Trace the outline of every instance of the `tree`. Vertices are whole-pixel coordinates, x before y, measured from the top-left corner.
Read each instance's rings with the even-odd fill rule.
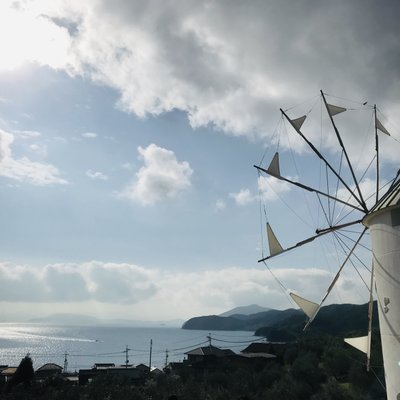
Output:
[[[23,383],[25,387],[29,386],[31,381],[34,376],[34,372],[32,360],[28,353],[21,361],[16,371],[12,377],[8,382],[6,386],[6,393],[11,392],[12,388],[21,383]]]

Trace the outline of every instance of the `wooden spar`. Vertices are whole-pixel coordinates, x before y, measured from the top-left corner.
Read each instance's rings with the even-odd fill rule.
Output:
[[[365,211],[367,211],[367,207],[363,197],[357,180],[353,169],[349,158],[345,147],[335,123],[331,114],[329,110],[328,105],[326,99],[322,90],[320,92],[329,116],[333,127],[337,137],[339,143],[342,149],[346,159],[349,168],[355,184],[356,186],[357,191],[360,198],[361,204]],[[376,119],[376,115],[375,113],[375,117]]]
[[[271,176],[275,177],[275,178],[289,183],[299,187],[310,192],[314,192],[323,196],[327,197],[331,199],[339,202],[345,205],[353,208],[359,211],[364,212],[366,212],[364,210],[347,202],[346,202],[328,194],[311,187],[308,186],[288,179],[281,176],[276,175],[265,169],[261,167],[254,165],[255,168]]]
[[[340,181],[346,188],[349,192],[357,201],[363,208],[363,212],[368,212],[367,208],[365,207],[361,201],[354,193],[344,180],[342,178],[330,164],[317,149],[303,134],[298,127],[294,124],[293,123],[286,113],[281,109],[280,110],[281,112],[289,122],[296,131],[303,139],[314,152],[327,166]]]
[[[356,220],[358,221],[355,221],[340,225],[327,228],[321,231],[318,231],[317,235],[312,236],[306,239],[295,244],[295,245],[285,249],[279,252],[258,260],[258,262],[262,262],[289,251],[295,248],[300,247],[305,244],[309,243],[318,238],[327,234],[351,225],[353,225],[361,222],[361,220]]]
[[[327,228],[319,229],[316,230],[316,233],[319,234],[327,231],[328,233],[334,231],[362,222],[362,219],[358,220],[342,224],[333,226]]]
[[[375,141],[376,161],[376,203],[378,202],[379,196],[379,146],[378,134],[377,123],[377,115],[376,104],[374,104],[374,117],[375,137]]]

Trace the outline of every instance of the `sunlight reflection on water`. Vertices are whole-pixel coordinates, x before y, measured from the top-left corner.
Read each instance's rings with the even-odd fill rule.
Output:
[[[112,362],[119,366],[125,362],[125,348],[127,344],[130,348],[129,357],[130,361],[136,365],[140,363],[148,364],[150,339],[153,339],[152,365],[163,368],[168,348],[168,361],[182,361],[185,357],[184,352],[197,347],[207,345],[209,331],[185,330],[177,328],[144,328],[101,326],[96,327],[70,326],[48,326],[36,324],[22,324],[0,323],[0,364],[16,366],[27,353],[31,354],[35,369],[47,362],[53,362],[63,366],[64,362],[64,354],[68,353],[68,371],[91,367],[95,362]],[[237,353],[244,348],[252,341],[259,339],[251,332],[211,331],[211,335],[214,341],[213,345],[223,348],[230,348]]]

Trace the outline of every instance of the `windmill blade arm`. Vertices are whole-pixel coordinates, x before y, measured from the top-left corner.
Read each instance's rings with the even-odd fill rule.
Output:
[[[360,220],[356,220],[358,221],[353,221],[348,223],[335,226],[321,230],[322,231],[316,230],[317,234],[298,242],[294,245],[285,249],[282,249],[282,251],[272,254],[266,257],[259,260],[258,261],[258,262],[262,262],[289,251],[302,246],[313,241],[318,238],[327,234],[348,226],[356,224],[362,221]],[[359,244],[358,243],[361,238],[355,243]]]
[[[363,209],[356,206],[350,203],[346,202],[326,193],[319,190],[303,184],[302,183],[293,181],[287,178],[282,177],[272,173],[269,171],[259,166],[255,165],[253,166],[258,170],[267,174],[274,177],[275,178],[289,183],[293,185],[301,188],[307,191],[316,193],[350,207],[362,212],[366,212]]]
[[[293,122],[284,111],[285,110],[280,109],[281,112],[295,130],[302,138],[314,152],[325,164],[339,180],[341,182],[351,195],[363,209],[364,213],[368,211],[366,207],[363,203],[354,193],[348,185],[338,173],[326,159],[310,141],[304,136],[299,127],[294,124]]]
[[[318,234],[326,232],[328,233],[331,232],[353,225],[357,224],[362,222],[362,219],[360,219],[354,221],[338,225],[333,226],[326,228],[321,229],[317,229],[316,232]]]
[[[317,238],[326,234],[330,232],[323,232],[325,233],[318,234],[310,237],[297,243],[294,245],[283,250],[279,252],[258,260],[258,262],[262,262],[272,258],[278,255],[285,253],[298,247],[300,247],[306,244],[311,242]]]
[[[354,182],[355,185],[357,190],[360,202],[364,210],[368,210],[361,191],[357,180],[351,163],[347,152],[339,132],[333,119],[333,116],[330,110],[331,107],[332,109],[332,105],[328,105],[324,94],[322,90],[320,92],[324,103],[328,114],[332,125],[336,134],[340,147],[341,146]]]

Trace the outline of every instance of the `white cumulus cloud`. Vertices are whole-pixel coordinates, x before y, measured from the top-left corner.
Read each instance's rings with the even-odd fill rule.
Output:
[[[257,196],[252,195],[250,190],[248,189],[241,189],[239,192],[235,193],[230,193],[229,196],[233,198],[236,204],[240,206],[244,206],[250,203],[256,199],[257,199]]]
[[[173,110],[180,110],[186,113],[193,127],[211,125],[230,134],[264,137],[271,137],[271,119],[275,120],[277,105],[292,105],[315,93],[323,86],[329,91],[354,99],[369,97],[389,104],[397,104],[399,58],[397,54],[398,20],[399,4],[389,0],[386,8],[371,0],[333,3],[325,1],[316,7],[311,0],[298,0],[295,6],[290,0],[241,3],[228,0],[199,2],[194,0],[161,2],[156,0],[143,1],[63,0],[17,3],[10,0],[2,3],[0,31],[4,67],[11,67],[27,61],[64,69],[73,76],[79,75],[117,90],[120,95],[118,104],[121,109],[139,116],[156,115]],[[386,76],[383,80],[371,79],[376,76]]]
[[[290,191],[291,187],[289,183],[281,181],[273,177],[269,176],[268,177],[260,176],[258,180],[258,186],[260,194],[265,200],[277,200],[279,197],[279,195]]]
[[[110,318],[130,316],[134,319],[160,319],[187,318],[200,315],[218,314],[239,305],[256,304],[278,309],[294,307],[277,283],[276,278],[308,299],[319,302],[332,279],[332,274],[323,269],[313,268],[307,269],[281,268],[274,271],[275,278],[266,269],[258,268],[229,267],[196,271],[171,272],[160,269],[150,269],[132,264],[91,261],[81,263],[53,264],[37,267],[7,263],[0,263],[0,279],[3,288],[0,294],[0,303],[26,304],[25,310],[34,314],[40,313],[35,305],[39,303],[46,309],[56,312],[67,304],[72,304],[84,313],[93,313],[97,307],[104,311],[103,316]],[[336,302],[362,303],[367,301],[368,295],[360,278],[353,272],[348,269],[346,274],[342,275],[327,303]],[[365,293],[365,298],[360,298],[359,293]]]
[[[41,186],[52,184],[67,184],[68,182],[59,176],[59,172],[57,168],[50,164],[36,162],[32,161],[26,157],[14,158],[12,154],[11,146],[14,140],[14,135],[0,129],[0,175],[20,182],[26,182],[34,185]]]
[[[101,172],[97,171],[94,171],[90,169],[91,170],[86,171],[86,175],[90,178],[96,180],[104,180],[104,181],[109,179],[109,177],[105,174]]]
[[[152,205],[161,200],[167,198],[171,199],[176,197],[191,186],[191,178],[193,171],[187,161],[179,162],[176,157],[173,151],[158,146],[154,144],[150,144],[147,148],[138,147],[138,151],[144,164],[136,174],[136,178],[121,194],[122,196],[130,199],[144,206]]]

